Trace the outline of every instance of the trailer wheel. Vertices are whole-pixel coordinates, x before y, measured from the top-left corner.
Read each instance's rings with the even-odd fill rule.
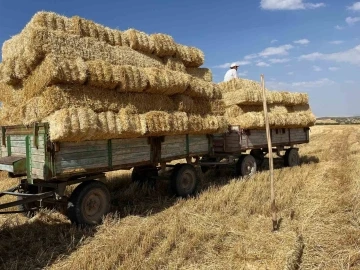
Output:
[[[236,164],[236,175],[245,177],[246,176],[251,176],[255,174],[257,169],[257,166],[255,158],[251,155],[241,155]]]
[[[300,159],[299,154],[296,148],[290,148],[286,150],[284,157],[284,164],[286,167],[290,167],[299,166],[300,164]]]
[[[150,181],[153,177],[157,177],[158,175],[158,171],[156,167],[151,165],[147,165],[149,166],[138,166],[133,168],[132,174],[131,176],[132,182],[136,182],[142,184],[143,184]]]
[[[67,214],[72,223],[75,223],[79,225],[95,225],[101,223],[103,216],[109,212],[110,208],[110,194],[108,189],[105,184],[99,181],[93,180],[88,181],[84,182],[75,188],[69,199],[67,210]]]
[[[265,157],[265,156],[262,150],[260,149],[253,149],[250,151],[250,155],[251,155],[255,158],[256,162],[257,168],[260,168],[262,165],[264,161]]]
[[[179,196],[186,197],[192,195],[196,192],[198,184],[199,184],[199,179],[197,173],[195,169],[192,165],[188,164],[181,164],[180,166],[176,167],[172,173],[171,178],[171,187],[173,191],[174,192]]]

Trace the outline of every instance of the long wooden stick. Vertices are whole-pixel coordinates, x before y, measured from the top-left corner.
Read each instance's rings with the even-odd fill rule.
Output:
[[[275,200],[274,178],[273,167],[273,161],[272,146],[268,116],[267,104],[265,88],[265,84],[264,75],[261,75],[261,80],[263,96],[263,106],[265,122],[268,147],[269,163],[270,171],[271,193],[271,209],[272,215],[273,231],[275,231],[278,229],[277,214]]]

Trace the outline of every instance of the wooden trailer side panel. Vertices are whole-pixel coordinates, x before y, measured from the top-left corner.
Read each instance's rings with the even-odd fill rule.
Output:
[[[202,153],[208,153],[210,149],[209,141],[209,137],[205,135],[188,135],[189,145],[189,153],[190,155]]]
[[[60,150],[55,153],[55,159],[54,161],[55,165],[56,175],[85,172],[86,170],[96,168],[104,168],[108,167],[109,163],[108,150],[108,145],[107,140],[103,140],[99,141],[95,141],[71,142],[67,142],[59,143]]]
[[[124,164],[133,164],[140,163],[149,162],[151,158],[151,147],[149,143],[147,138],[138,138],[134,139],[117,139],[111,140],[112,147],[112,166],[120,166]]]

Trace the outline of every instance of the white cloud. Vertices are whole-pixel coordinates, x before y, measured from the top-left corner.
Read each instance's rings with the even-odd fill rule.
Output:
[[[340,68],[336,67],[329,67],[328,69],[331,71],[336,71]]]
[[[285,63],[290,61],[290,59],[286,58],[279,59],[277,58],[272,58],[274,59],[269,59],[269,62],[274,63],[272,64],[279,63]]]
[[[317,72],[323,71],[321,70],[323,69],[318,66],[313,66],[313,70]]]
[[[274,90],[287,89],[296,90],[301,89],[302,92],[305,89],[316,88],[320,88],[325,86],[329,86],[335,84],[335,82],[327,78],[323,78],[318,80],[312,81],[304,81],[289,83],[283,82],[271,81],[267,82],[267,86],[265,86],[269,89],[276,89]]]
[[[352,80],[346,80],[345,83],[350,84],[354,84],[356,82]]]
[[[312,9],[322,7],[326,6],[325,5],[324,3],[306,3],[302,1],[304,0],[261,0],[260,5],[262,9],[271,10],[291,10],[308,9]]]
[[[299,40],[293,41],[294,43],[304,45],[308,44],[311,42],[307,39],[303,39]]]
[[[243,58],[246,60],[248,60],[253,59],[258,57],[258,55],[256,54],[249,54],[251,55],[247,55]]]
[[[338,25],[337,26],[336,24],[335,29],[339,30],[343,30],[345,28]]]
[[[271,40],[270,44],[271,43],[272,44],[278,42],[278,40],[275,39]]]
[[[293,73],[295,72],[289,72],[286,74],[291,75],[295,74]]]
[[[292,86],[296,87],[300,86],[304,88],[313,88],[320,87],[324,86],[333,85],[335,82],[327,78],[325,78],[315,81],[308,81],[298,82],[292,83]]]
[[[277,47],[269,47],[265,49],[261,52],[258,55],[265,58],[269,56],[276,55],[287,55],[289,54],[288,51],[289,50],[293,48],[293,46],[289,44],[288,44]]]
[[[230,68],[230,65],[233,63],[226,63],[219,65],[213,67],[216,68]],[[239,64],[237,65],[242,66],[251,64],[251,62],[249,61],[238,61],[234,63]]]
[[[248,76],[248,71],[244,71],[242,72],[238,72],[238,76],[244,77]]]
[[[265,62],[260,62],[256,64],[256,66],[263,67],[269,67],[270,65]]]
[[[344,41],[340,40],[337,40],[329,42],[331,44],[339,45],[340,44],[344,43]]]
[[[349,10],[356,11],[360,11],[360,2],[354,2],[352,6],[348,6],[347,9]]]
[[[360,65],[360,45],[357,46],[347,51],[343,51],[335,53],[328,54],[324,54],[317,52],[306,55],[299,56],[299,60],[307,60],[311,61],[318,60],[325,60],[339,62],[343,62],[358,65]]]
[[[355,23],[360,21],[360,17],[347,17],[345,20],[348,25],[354,25]]]

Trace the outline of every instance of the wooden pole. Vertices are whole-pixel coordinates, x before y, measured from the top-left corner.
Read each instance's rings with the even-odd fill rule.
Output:
[[[265,122],[268,147],[269,162],[270,172],[271,195],[271,209],[272,215],[273,231],[279,230],[278,229],[277,214],[275,200],[274,180],[273,167],[273,162],[272,145],[270,131],[268,116],[267,104],[265,88],[265,84],[264,75],[261,75],[261,80],[263,96],[263,106]]]

